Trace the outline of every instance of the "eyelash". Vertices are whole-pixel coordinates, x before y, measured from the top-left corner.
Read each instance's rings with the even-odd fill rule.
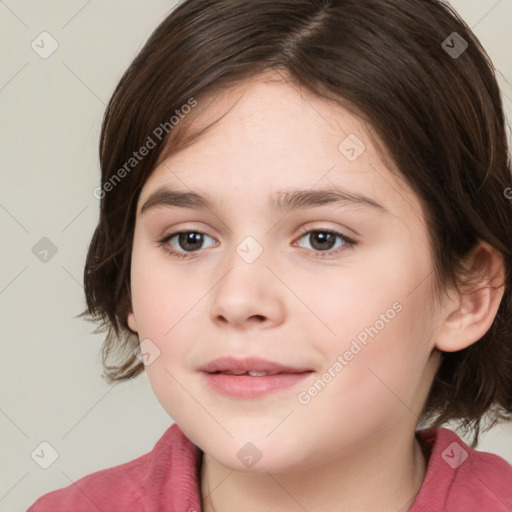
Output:
[[[313,250],[314,257],[325,258],[356,246],[358,244],[354,240],[336,231],[329,229],[320,229],[306,229],[300,233],[298,240],[304,237],[304,235],[311,233],[328,233],[334,235],[343,241],[343,246],[334,250],[319,252]],[[162,247],[170,256],[180,259],[191,259],[197,257],[200,250],[189,252],[180,252],[169,248],[169,242],[175,237],[181,234],[188,234],[192,233],[210,236],[205,233],[198,231],[191,230],[187,231],[179,231],[166,235],[158,241],[158,245]]]

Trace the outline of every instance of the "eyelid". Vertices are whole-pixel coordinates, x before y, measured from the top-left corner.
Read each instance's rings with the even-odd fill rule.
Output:
[[[335,228],[323,227],[317,227],[306,226],[301,229],[299,234],[296,238],[294,244],[296,243],[307,234],[317,232],[326,233],[330,233],[342,239],[344,243],[341,247],[325,251],[313,251],[306,249],[309,253],[313,253],[314,257],[326,259],[330,257],[334,257],[345,251],[354,247],[359,244],[355,239],[346,235],[341,231]]]
[[[350,249],[357,245],[357,241],[336,229],[324,226],[314,227],[306,225],[301,228],[298,235],[295,238],[293,244],[295,244],[308,233],[319,232],[330,233],[342,239],[344,242],[342,246],[334,250],[324,251],[318,251],[301,248],[314,256],[313,257],[326,259],[330,257],[334,257],[342,252]],[[199,249],[195,251],[178,251],[169,247],[170,240],[179,235],[185,233],[196,233],[210,238],[217,243],[219,241],[207,233],[193,228],[181,228],[158,238],[158,245],[163,248],[170,256],[179,259],[192,259],[201,255],[204,249]]]
[[[298,237],[299,237],[306,233],[313,232],[329,232],[335,234],[340,235],[347,239],[352,239],[342,231],[342,228],[338,228],[330,227],[324,224],[319,226],[312,226],[308,224],[308,225],[302,227],[299,231]]]
[[[206,232],[195,229],[178,229],[178,230],[165,234],[157,239],[158,246],[165,248],[163,249],[171,255],[180,258],[193,258],[199,256],[204,249],[200,249],[196,251],[178,251],[173,248],[169,248],[170,241],[177,236],[184,233],[196,233],[210,238],[218,244],[218,241],[213,237],[207,234]]]

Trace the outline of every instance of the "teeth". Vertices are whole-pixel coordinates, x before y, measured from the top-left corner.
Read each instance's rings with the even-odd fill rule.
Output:
[[[278,371],[250,371],[247,373],[251,376],[268,376],[275,375],[281,373]]]
[[[227,371],[219,372],[228,375],[237,375],[235,376],[243,375],[247,375],[255,377],[262,376],[274,375],[280,373],[279,371],[250,371],[236,370],[230,371],[231,370]]]

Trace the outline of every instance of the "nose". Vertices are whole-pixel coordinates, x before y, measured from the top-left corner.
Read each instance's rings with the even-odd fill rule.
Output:
[[[237,256],[231,260],[231,266],[212,290],[212,302],[210,313],[212,321],[222,328],[234,327],[245,330],[255,328],[265,329],[278,326],[283,323],[286,312],[284,287],[274,274],[267,266],[263,257],[252,263],[244,262]]]

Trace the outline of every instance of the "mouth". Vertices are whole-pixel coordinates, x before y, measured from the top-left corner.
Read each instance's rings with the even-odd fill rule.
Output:
[[[298,384],[314,371],[310,369],[285,365],[272,361],[256,358],[237,359],[233,358],[220,358],[210,362],[199,369],[203,374],[209,387],[217,393],[232,397],[245,398],[256,398],[289,388]]]
[[[227,370],[229,371],[215,372],[208,372],[215,374],[234,375],[238,376],[243,375],[247,375],[255,377],[259,377],[263,376],[280,374],[282,373],[286,373],[288,372],[270,371],[253,371],[231,370],[233,371]]]

